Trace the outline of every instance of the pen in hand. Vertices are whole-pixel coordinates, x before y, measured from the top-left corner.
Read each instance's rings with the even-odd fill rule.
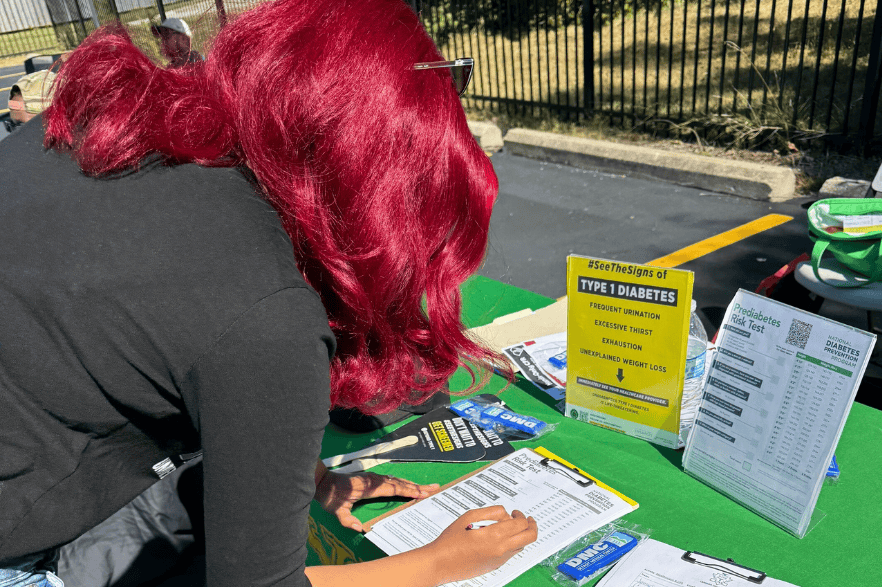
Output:
[[[470,530],[477,529],[489,526],[497,522],[494,520],[488,520],[486,521],[480,521],[468,524],[465,529]]]

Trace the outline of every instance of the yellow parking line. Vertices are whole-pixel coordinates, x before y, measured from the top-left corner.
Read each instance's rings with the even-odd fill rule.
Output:
[[[794,217],[778,214],[770,214],[691,245],[670,254],[645,263],[652,266],[672,268],[693,260],[759,233],[792,220]]]
[[[25,74],[24,70],[20,72],[11,74],[0,75],[0,79],[2,79],[14,77],[23,77]]]
[[[10,111],[7,109],[0,109],[0,115],[2,115],[7,113]]]

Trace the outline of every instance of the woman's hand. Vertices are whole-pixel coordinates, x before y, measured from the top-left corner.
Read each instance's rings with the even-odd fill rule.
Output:
[[[521,511],[513,510],[510,516],[502,506],[492,506],[468,511],[444,530],[438,538],[426,547],[432,558],[446,574],[443,582],[463,580],[495,570],[528,545],[536,540],[538,535],[538,525],[532,517],[525,517]],[[492,519],[497,523],[481,528],[467,529],[468,524]]]
[[[421,485],[399,478],[371,473],[341,474],[326,470],[322,465],[323,472],[316,468],[316,489],[315,498],[325,511],[334,514],[344,527],[357,531],[362,531],[362,524],[350,513],[354,504],[360,500],[381,497],[423,498],[431,496],[439,490],[439,484]]]
[[[446,528],[436,540],[426,546],[395,555],[355,564],[307,567],[306,574],[314,587],[338,587],[342,585],[397,587],[428,587],[478,576],[496,569],[537,538],[538,531],[536,521],[515,510],[510,516],[501,505],[468,511]],[[467,531],[467,525],[483,520],[495,520],[496,524]],[[412,486],[407,481],[395,480]]]

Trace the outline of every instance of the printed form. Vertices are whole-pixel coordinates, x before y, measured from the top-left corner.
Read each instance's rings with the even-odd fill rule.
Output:
[[[825,475],[876,339],[874,335],[742,290],[738,292],[726,312],[696,422],[686,446],[683,461],[685,471],[801,538],[805,535]]]
[[[468,510],[494,505],[502,505],[509,511],[516,509],[535,519],[539,530],[539,538],[494,572],[467,580],[448,584],[460,587],[498,587],[506,584],[544,559],[586,534],[636,509],[636,502],[554,460],[554,456],[540,448],[536,451],[523,448],[431,497],[418,502],[374,523],[366,537],[389,555],[405,552],[430,543],[449,525]]]
[[[596,587],[749,587],[759,584],[765,587],[796,587],[795,585],[766,576],[762,572],[698,553],[686,552],[670,545],[651,539],[647,539],[621,560],[606,574]]]

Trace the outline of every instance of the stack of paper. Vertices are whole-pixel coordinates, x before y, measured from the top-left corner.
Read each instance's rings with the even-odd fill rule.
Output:
[[[469,510],[494,505],[502,505],[509,512],[516,509],[536,519],[539,530],[539,537],[497,570],[475,578],[452,584],[461,587],[501,587],[549,556],[590,532],[636,509],[637,503],[591,477],[542,448],[520,450],[467,477],[429,498],[409,504],[390,515],[368,523],[367,537],[386,553],[391,555],[415,549],[430,543],[449,525]]]

